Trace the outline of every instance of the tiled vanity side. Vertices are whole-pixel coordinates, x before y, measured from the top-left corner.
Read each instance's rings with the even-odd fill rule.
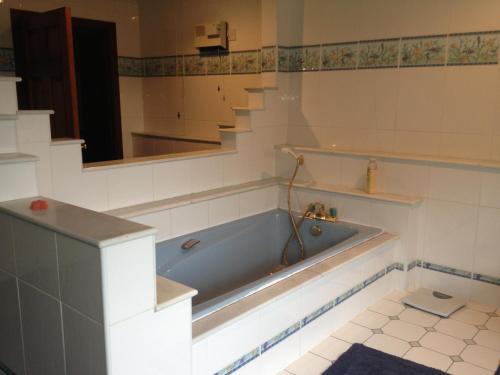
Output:
[[[0,330],[5,337],[0,344],[0,368],[8,369],[18,374],[39,373],[62,374],[125,374],[145,363],[167,373],[189,373],[191,345],[191,309],[190,296],[157,312],[154,246],[155,230],[146,226],[50,200],[48,210],[38,213],[29,210],[30,198],[0,203],[0,299],[4,302],[0,314]],[[175,349],[176,356],[164,355],[166,348]]]

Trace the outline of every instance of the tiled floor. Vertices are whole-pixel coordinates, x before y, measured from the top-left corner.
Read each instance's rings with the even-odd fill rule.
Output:
[[[470,303],[447,319],[442,319],[438,317],[403,305],[400,301],[403,296],[401,292],[394,292],[367,309],[330,336],[322,343],[293,363],[278,375],[318,375],[331,365],[353,343],[362,343],[367,346],[453,374],[464,375],[493,375],[500,361],[500,308]]]

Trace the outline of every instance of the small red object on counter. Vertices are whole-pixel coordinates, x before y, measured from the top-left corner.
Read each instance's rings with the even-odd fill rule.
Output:
[[[48,208],[48,202],[45,200],[35,200],[31,202],[30,209],[34,211],[45,210]]]

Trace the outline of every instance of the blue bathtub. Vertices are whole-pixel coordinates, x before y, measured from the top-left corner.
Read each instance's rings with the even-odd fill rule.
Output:
[[[199,293],[193,300],[193,320],[198,319],[271,285],[295,273],[376,236],[382,233],[382,229],[339,221],[335,223],[306,219],[301,227],[306,253],[306,259],[300,262],[297,241],[293,241],[289,254],[289,260],[292,265],[277,272],[276,267],[280,264],[283,247],[291,233],[289,219],[286,211],[278,209],[228,223],[158,243],[156,249],[157,274],[197,289]],[[190,239],[195,239],[201,241],[189,250],[182,249],[181,245]],[[313,236],[310,229],[314,225],[320,225],[321,235]]]

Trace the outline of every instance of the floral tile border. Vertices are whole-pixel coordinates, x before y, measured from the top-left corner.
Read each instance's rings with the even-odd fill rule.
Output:
[[[312,46],[304,46],[292,47],[288,49],[289,57],[289,71],[293,72],[306,71],[316,71],[320,69],[320,65],[321,45],[314,45]]]
[[[402,38],[401,45],[400,59],[399,63],[400,67],[434,66],[441,66],[445,65],[446,57],[446,51],[447,35],[440,35],[436,36],[428,36],[420,37]]]
[[[408,271],[416,267],[421,267],[421,268],[443,273],[464,278],[487,283],[495,285],[500,286],[500,278],[492,276],[474,273],[470,271],[458,269],[451,267],[441,265],[428,262],[421,260],[414,260],[408,264]]]
[[[341,43],[325,45],[322,46],[322,53],[321,70],[337,70],[356,69],[357,64],[358,46],[358,42],[354,42],[352,43]]]
[[[258,357],[262,355],[267,351],[305,327],[310,323],[332,309],[348,299],[360,291],[389,273],[388,269],[395,270],[403,265],[400,263],[394,263],[384,268],[360,283],[354,286],[342,294],[338,296],[312,312],[300,320],[295,322],[254,349],[247,353],[216,373],[216,375],[222,375],[231,374]]]
[[[144,59],[131,57],[118,57],[118,71],[120,76],[139,77],[144,77]]]
[[[275,46],[268,46],[270,47],[265,46],[267,47],[262,47],[261,51],[261,55],[260,59],[261,63],[261,71],[264,72],[275,72],[277,68],[277,47]]]
[[[356,41],[330,44],[287,47],[283,46],[264,46],[260,49],[245,51],[229,51],[219,56],[193,55],[156,56],[144,58],[118,56],[119,75],[134,77],[222,74],[252,74],[264,72],[294,72],[385,68],[499,64],[500,42],[500,30],[465,33],[458,33],[373,40]],[[12,48],[0,48],[0,72],[15,72],[14,54]]]
[[[260,64],[259,57],[260,53],[259,50],[250,50],[248,51],[240,51],[231,53],[231,74],[243,74],[260,73]]]
[[[499,58],[498,56],[500,47],[500,31],[494,31],[492,32],[464,33],[458,34],[450,34],[448,46],[448,65],[466,65],[489,64],[498,64]]]
[[[400,39],[381,39],[383,40],[361,41],[359,45],[358,60],[358,68],[362,69],[369,68],[394,68],[398,66],[399,47]]]

